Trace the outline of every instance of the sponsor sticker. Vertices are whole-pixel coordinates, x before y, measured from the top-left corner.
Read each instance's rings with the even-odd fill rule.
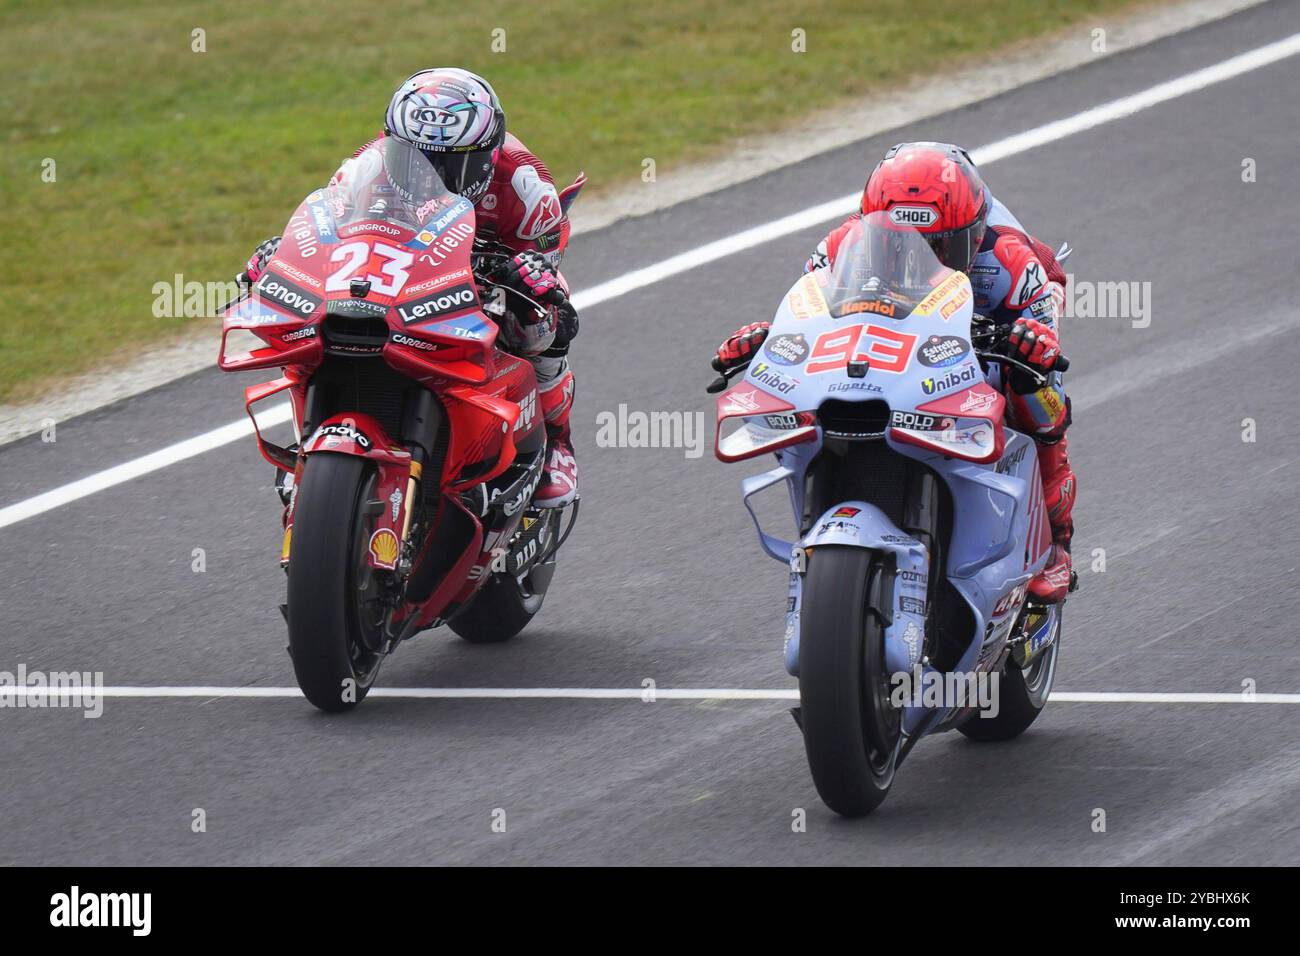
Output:
[[[963,338],[953,335],[935,335],[928,338],[918,349],[917,360],[923,365],[933,368],[945,368],[957,364],[969,353],[970,343]]]
[[[388,529],[379,529],[371,537],[369,543],[369,552],[376,565],[390,570],[396,567],[397,560],[400,548],[398,540],[394,532]]]
[[[921,383],[923,392],[928,396],[947,391],[972,381],[976,378],[977,367],[971,363],[959,369],[955,369],[940,377],[926,377]]]
[[[258,280],[256,288],[257,294],[266,301],[276,304],[298,316],[309,317],[314,314],[322,302],[321,298],[286,278],[273,273],[267,273]]]
[[[895,205],[890,209],[888,214],[891,221],[896,224],[923,228],[931,226],[938,221],[938,213],[933,207],[921,205]]]
[[[782,334],[775,336],[769,337],[765,344],[765,350],[769,358],[774,362],[780,365],[787,366],[800,365],[806,361],[810,348],[803,334]]]
[[[477,302],[476,293],[469,283],[462,284],[418,300],[400,303],[396,307],[397,313],[406,324],[427,320],[473,308]]]

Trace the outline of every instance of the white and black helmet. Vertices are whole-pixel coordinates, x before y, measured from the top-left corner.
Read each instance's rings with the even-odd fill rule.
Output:
[[[505,117],[492,86],[479,75],[457,68],[438,68],[415,73],[396,90],[388,106],[385,122],[386,139],[398,141],[384,156],[391,182],[402,192],[404,184],[418,184],[428,171],[412,167],[422,158],[450,191],[473,201],[483,195],[489,187],[498,152],[505,138]],[[402,148],[398,143],[415,149]]]

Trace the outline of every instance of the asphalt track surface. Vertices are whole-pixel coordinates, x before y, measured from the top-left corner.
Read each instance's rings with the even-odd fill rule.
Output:
[[[72,710],[0,709],[0,863],[123,864],[880,864],[1284,864],[1299,859],[1300,709],[1295,704],[1054,702],[1021,740],[991,747],[949,734],[920,743],[881,810],[865,821],[840,821],[817,800],[788,702],[778,700],[372,699],[345,717],[324,717],[299,697],[108,699],[99,720]],[[1150,282],[1152,323],[1136,329],[1128,318],[1075,319],[1064,331],[1076,414],[1070,444],[1080,479],[1076,548],[1083,586],[1069,603],[1056,688],[1062,691],[1238,692],[1250,680],[1264,693],[1300,691],[1297,477],[1300,455],[1293,396],[1300,56],[1296,56],[987,166],[986,180],[1036,234],[1075,245],[1077,280]],[[442,629],[411,640],[383,667],[379,687],[442,688],[714,688],[794,688],[780,665],[785,569],[761,554],[737,493],[738,479],[760,468],[688,457],[679,449],[597,448],[596,414],[610,409],[702,411],[712,426],[707,355],[735,325],[768,317],[825,225],[791,234],[588,309],[573,353],[579,378],[575,419],[584,506],[542,613],[516,641],[475,648]],[[268,467],[246,438],[0,529],[0,669],[101,670],[108,685],[292,687],[281,618],[278,511]],[[565,270],[579,290],[708,241],[851,192],[889,143],[913,138],[986,144],[1300,32],[1300,3],[1273,3],[679,206],[576,239]],[[34,437],[0,448],[0,507],[238,419],[243,378],[211,370],[60,425],[54,444]],[[1243,158],[1257,161],[1258,182],[1242,183]],[[191,832],[193,809],[206,811],[207,832]],[[1106,549],[1105,573],[1089,569],[1095,548]],[[807,810],[807,832],[792,832],[795,808]],[[193,548],[205,549],[206,572],[191,571]],[[1242,419],[1255,419],[1257,440],[1242,441]],[[1106,810],[1106,832],[1092,830],[1095,809]],[[492,831],[494,810],[505,810],[506,832]]]

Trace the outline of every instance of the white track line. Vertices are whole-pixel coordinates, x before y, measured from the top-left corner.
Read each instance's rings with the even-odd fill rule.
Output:
[[[275,698],[302,698],[301,691],[295,687],[243,686],[106,686],[96,690],[90,687],[82,690],[65,687],[50,691],[44,688],[0,686],[0,703],[12,707],[15,696],[68,698],[94,695],[106,698],[233,698],[252,699]],[[376,687],[369,692],[370,697],[402,699],[475,699],[642,700],[648,692],[642,688],[394,688]],[[1231,704],[1300,704],[1300,693],[1256,693],[1250,698],[1241,693],[1156,692],[1052,692],[1050,700],[1064,703]],[[798,689],[694,688],[655,688],[654,700],[731,700],[798,701]]]
[[[54,509],[94,493],[134,479],[253,434],[252,421],[246,416],[236,421],[78,480],[9,506],[0,510],[0,528],[7,526]],[[291,405],[286,403],[269,408],[258,415],[259,428],[265,429],[291,421]]]
[[[988,164],[1134,114],[1151,107],[1225,81],[1300,53],[1300,33],[1079,113],[1024,131],[971,151],[977,164]],[[700,246],[578,292],[573,301],[579,310],[603,303],[677,275],[787,235],[844,216],[856,206],[859,194],[854,193]],[[0,509],[0,529],[97,492],[234,441],[250,434],[249,422],[241,420]]]

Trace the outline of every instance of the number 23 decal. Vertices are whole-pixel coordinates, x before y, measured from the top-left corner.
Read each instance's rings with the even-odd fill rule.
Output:
[[[882,326],[858,324],[824,333],[816,340],[805,370],[807,374],[816,374],[844,368],[850,360],[868,362],[871,369],[898,373],[903,372],[909,363],[918,336],[893,330]]]
[[[370,243],[362,241],[342,243],[331,253],[330,262],[343,262],[342,266],[329,276],[325,287],[327,291],[348,291],[352,278],[363,278],[371,283],[371,292],[387,296],[397,295],[409,277],[407,269],[414,261],[414,256],[405,250],[379,242],[374,243],[372,252]],[[379,266],[379,274],[368,272],[364,275],[357,274],[371,264],[376,256],[384,260]]]

